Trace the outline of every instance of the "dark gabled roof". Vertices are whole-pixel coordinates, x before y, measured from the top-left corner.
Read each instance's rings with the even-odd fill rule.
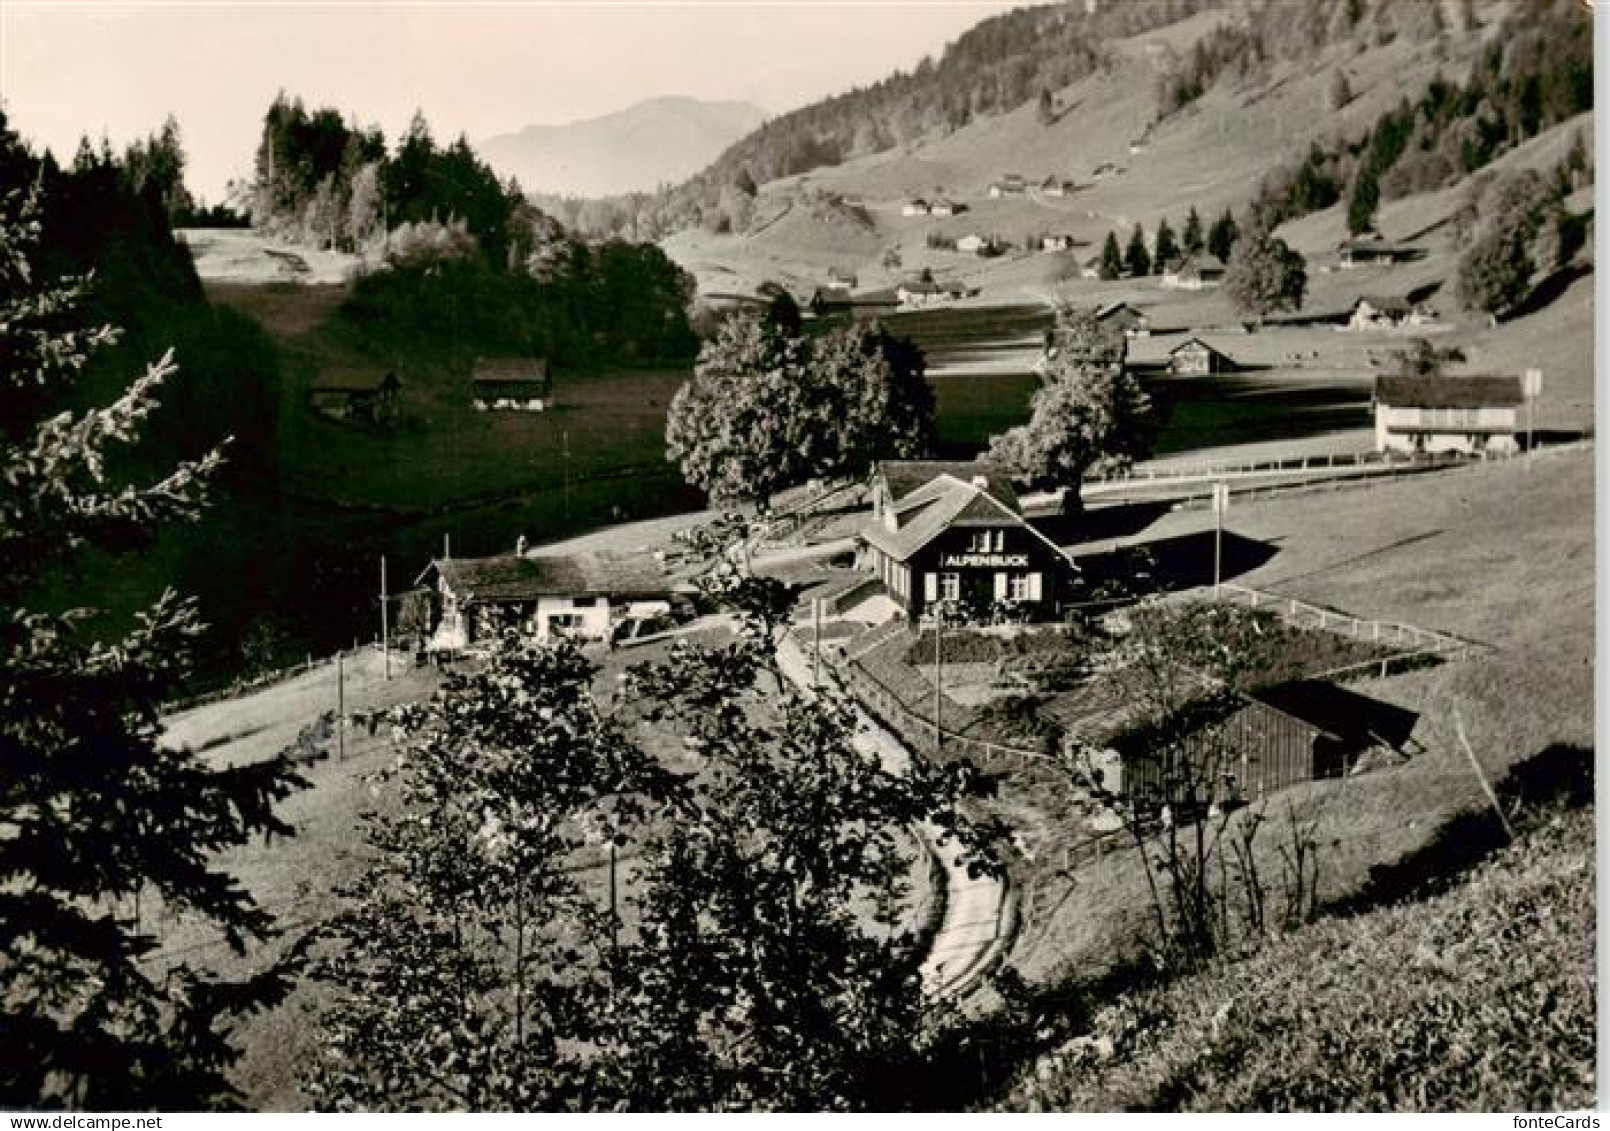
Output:
[[[533,600],[542,596],[605,596],[624,597],[668,594],[671,588],[656,558],[649,553],[615,554],[584,552],[571,554],[502,555],[488,558],[457,558],[434,560],[426,572],[436,571],[462,603]]]
[[[1006,470],[998,464],[988,461],[913,461],[880,461],[874,469],[874,477],[882,479],[892,500],[898,505],[920,489],[928,487],[941,477],[946,475],[968,483],[979,477],[985,479],[985,488],[991,495],[1014,511],[1021,509],[1016,491]]]
[[[1395,258],[1409,253],[1412,249],[1403,246],[1391,244],[1381,239],[1365,239],[1344,240],[1337,249],[1344,254],[1351,255],[1364,253]]]
[[[1209,253],[1199,253],[1187,257],[1181,262],[1178,268],[1178,273],[1182,275],[1194,271],[1199,274],[1210,272],[1224,273],[1226,269],[1225,263],[1216,256]]]
[[[932,497],[910,508],[898,529],[890,530],[881,522],[871,522],[861,529],[861,538],[898,561],[905,561],[945,531],[954,527],[995,527],[1006,525],[1022,528],[1041,541],[1073,568],[1078,569],[1069,555],[1023,519],[1018,512],[991,495],[988,490],[947,474],[920,489],[920,494]],[[919,493],[914,491],[909,501],[917,500]]]
[[[851,300],[851,294],[848,288],[828,286],[816,288],[811,299],[811,305],[834,304],[848,304]]]
[[[309,387],[313,393],[377,394],[389,388],[395,390],[400,384],[394,372],[354,368],[333,367],[321,371]]]
[[[1094,317],[1096,321],[1104,321],[1109,318],[1127,311],[1138,318],[1145,320],[1149,317],[1140,309],[1127,301],[1113,301],[1095,308]]]
[[[1325,734],[1356,744],[1379,741],[1394,748],[1400,748],[1410,737],[1418,718],[1414,712],[1327,682],[1311,680],[1300,680],[1263,689],[1252,695],[1253,700],[1298,720]]]
[[[1169,357],[1173,355],[1192,347],[1200,347],[1215,355],[1219,356],[1227,361],[1232,360],[1228,355],[1217,349],[1203,339],[1197,336],[1192,336],[1178,344],[1168,351]]]
[[[1358,298],[1353,305],[1355,310],[1362,304],[1367,304],[1376,310],[1391,315],[1400,316],[1409,314],[1414,307],[1407,299],[1394,296],[1364,295]]]
[[[1513,375],[1408,376],[1396,375],[1378,375],[1375,382],[1374,398],[1377,403],[1393,407],[1422,408],[1457,408],[1512,407],[1521,405],[1524,401],[1521,378]]]
[[[479,385],[514,385],[547,384],[549,379],[548,363],[542,358],[478,358],[473,366],[472,381]]]

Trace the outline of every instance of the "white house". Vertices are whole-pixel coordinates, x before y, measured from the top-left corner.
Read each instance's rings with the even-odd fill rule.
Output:
[[[670,610],[671,586],[658,560],[649,553],[614,554],[592,553],[557,554],[517,553],[485,558],[446,558],[433,561],[418,580],[421,584],[434,575],[439,614],[428,648],[433,651],[462,651],[488,639],[503,626],[517,627],[542,642],[560,636],[586,640],[608,640],[616,623],[628,617],[648,617]]]
[[[958,252],[980,255],[986,254],[992,245],[989,238],[975,233],[970,233],[959,238],[956,242],[955,247]]]
[[[1160,281],[1162,287],[1172,289],[1198,290],[1222,284],[1226,268],[1224,262],[1214,255],[1205,252],[1187,256],[1177,264],[1164,269]]]
[[[1073,236],[1065,234],[1045,234],[1041,239],[1040,245],[1043,252],[1056,252],[1069,250],[1073,245]]]
[[[927,214],[936,217],[952,217],[959,211],[957,205],[947,199],[938,198],[928,203]]]
[[[1383,375],[1376,378],[1374,393],[1375,437],[1377,451],[1480,454],[1484,452],[1505,453],[1515,451],[1524,399],[1521,378],[1513,375],[1471,376],[1415,376]]]
[[[920,198],[915,198],[906,202],[902,208],[902,215],[908,217],[927,216],[930,212],[930,206],[928,202]]]
[[[904,281],[896,289],[896,297],[902,307],[916,308],[945,305],[954,301],[965,293],[962,288],[954,284],[947,284],[928,279],[918,278]]]
[[[1437,325],[1438,317],[1436,311],[1425,303],[1412,303],[1403,298],[1374,296],[1362,296],[1356,300],[1346,326],[1352,330],[1386,330],[1410,327],[1430,327]]]

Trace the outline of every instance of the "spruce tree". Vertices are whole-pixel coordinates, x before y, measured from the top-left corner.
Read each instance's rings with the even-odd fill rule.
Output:
[[[1197,254],[1204,250],[1205,244],[1205,237],[1201,218],[1194,204],[1189,210],[1183,230],[1181,239],[1184,250],[1187,254]]]
[[[1104,242],[1101,257],[1099,271],[1101,278],[1111,280],[1121,277],[1124,268],[1123,259],[1116,236],[1113,232],[1109,231]]]
[[[1148,252],[1142,227],[1137,223],[1134,228],[1125,252],[1124,263],[1129,274],[1137,277],[1149,275],[1151,271],[1151,257]]]
[[[1154,263],[1159,271],[1163,270],[1167,265],[1179,258],[1180,252],[1174,233],[1165,216],[1159,220],[1155,238],[1153,258]]]
[[[274,934],[272,920],[215,858],[258,835],[290,834],[273,807],[303,782],[284,758],[217,769],[193,753],[161,742],[160,706],[175,697],[199,625],[194,607],[168,590],[120,631],[103,624],[92,609],[46,611],[35,604],[43,577],[72,577],[76,552],[89,545],[122,551],[142,545],[156,526],[195,515],[220,456],[214,452],[143,485],[116,485],[108,466],[137,439],[175,365],[164,355],[105,407],[46,414],[36,406],[60,401],[93,350],[116,337],[112,329],[72,329],[83,282],[42,283],[36,266],[42,233],[38,195],[15,188],[0,198],[0,389],[8,407],[0,416],[0,590],[12,611],[0,629],[0,877],[0,940],[0,1030],[7,1050],[0,1060],[0,1108],[187,1109],[229,1105],[238,1098],[226,1075],[237,1054],[227,1039],[231,1017],[275,1001],[290,989],[287,968],[278,965],[243,981],[223,980],[194,963],[199,956],[162,954],[152,929],[159,915],[206,921],[237,954]]]
[[[1222,261],[1228,261],[1238,237],[1238,227],[1230,210],[1226,209],[1222,216],[1211,227],[1207,239],[1207,248],[1210,253]]]

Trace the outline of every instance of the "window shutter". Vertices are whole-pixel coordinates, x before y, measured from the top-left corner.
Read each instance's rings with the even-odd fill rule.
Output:
[[[1038,601],[1042,599],[1042,592],[1041,575],[1038,571],[1028,574],[1028,599],[1034,601]]]
[[[1009,576],[1006,572],[997,571],[994,575],[994,598],[998,601],[1006,600],[1008,596],[1008,584]]]
[[[924,584],[924,598],[925,602],[931,603],[937,600],[937,576],[931,572],[923,574]]]

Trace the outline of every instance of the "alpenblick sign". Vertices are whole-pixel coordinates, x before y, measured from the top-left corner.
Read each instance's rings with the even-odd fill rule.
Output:
[[[1028,555],[1022,554],[978,553],[944,555],[941,560],[941,568],[1026,568],[1030,565]]]

